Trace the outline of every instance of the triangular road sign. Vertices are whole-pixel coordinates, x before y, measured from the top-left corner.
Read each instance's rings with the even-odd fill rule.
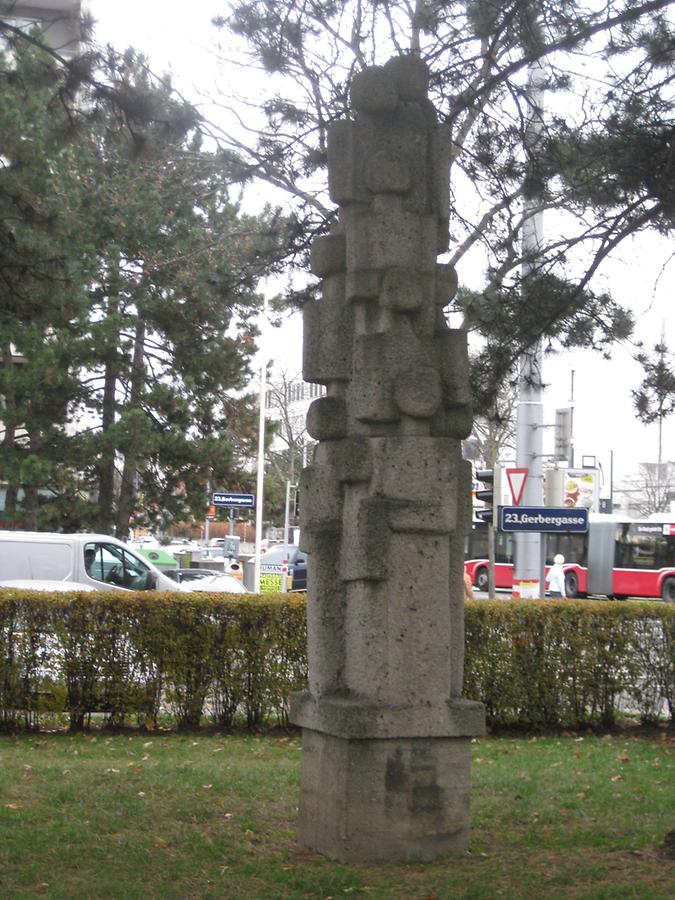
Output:
[[[529,468],[507,468],[506,473],[514,505],[518,506],[522,498],[524,488],[529,472]]]

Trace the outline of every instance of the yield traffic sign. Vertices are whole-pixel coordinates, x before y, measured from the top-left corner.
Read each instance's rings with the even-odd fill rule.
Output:
[[[520,504],[522,497],[526,480],[529,472],[529,468],[507,468],[506,473],[512,497],[513,503],[516,507]]]

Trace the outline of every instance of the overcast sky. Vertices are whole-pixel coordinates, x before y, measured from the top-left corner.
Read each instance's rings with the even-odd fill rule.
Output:
[[[574,375],[576,465],[581,465],[581,454],[596,456],[608,479],[612,450],[615,482],[635,471],[640,461],[657,461],[657,425],[647,427],[635,420],[630,391],[638,386],[642,372],[632,358],[633,347],[616,346],[609,361],[591,352],[558,355],[547,359],[543,377],[549,385],[545,397],[545,422],[553,424],[556,408],[569,405],[572,370]],[[172,71],[175,85],[191,98],[195,87],[213,91],[217,81],[216,69],[209,48],[219,36],[210,24],[211,17],[223,11],[225,4],[212,0],[193,0],[188,4],[174,0],[84,0],[98,22],[96,37],[101,42],[110,42],[120,50],[129,45],[146,53],[155,71]],[[636,336],[649,347],[659,340],[665,326],[666,344],[672,339],[675,262],[661,270],[671,251],[665,240],[655,236],[622,246],[620,259],[607,268],[603,280],[594,281],[596,290],[608,289],[618,301],[632,309],[637,320]],[[268,342],[289,374],[300,371],[301,332],[297,316]],[[460,281],[477,288],[481,282],[481,271],[468,259],[459,270]],[[675,416],[664,425],[664,459],[675,459]],[[547,430],[544,452],[551,452],[553,428]]]

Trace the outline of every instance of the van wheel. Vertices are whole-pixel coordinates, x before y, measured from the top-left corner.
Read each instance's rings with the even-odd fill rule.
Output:
[[[664,580],[661,592],[661,596],[664,601],[670,603],[675,603],[675,578],[669,577]]]
[[[488,571],[486,567],[479,567],[475,573],[475,585],[478,591],[487,593],[489,585]]]
[[[578,579],[576,573],[572,572],[567,572],[565,575],[565,593],[567,598],[578,598]]]

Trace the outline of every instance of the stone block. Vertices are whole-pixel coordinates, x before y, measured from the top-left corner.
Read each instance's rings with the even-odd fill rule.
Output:
[[[398,92],[396,82],[386,70],[382,67],[373,66],[356,74],[352,80],[350,94],[352,108],[357,112],[376,117],[387,115],[394,112],[398,103]]]
[[[316,237],[312,244],[310,269],[313,273],[321,278],[344,272],[346,265],[346,247],[344,234],[340,232]]]
[[[386,271],[383,277],[381,290],[379,296],[379,302],[382,307],[403,312],[411,312],[419,309],[428,297],[431,284],[429,276],[420,276],[420,273],[414,270],[398,268],[391,268]]]
[[[453,698],[448,701],[440,698],[431,706],[425,707],[416,706],[410,707],[373,702],[361,695],[342,691],[319,697],[307,691],[294,693],[291,697],[291,720],[300,727],[339,737],[361,739],[384,739],[418,737],[466,737],[483,735],[485,731],[485,710],[483,704],[461,698]]]
[[[354,226],[347,235],[347,267],[349,272],[380,270],[384,271],[390,268],[403,268],[424,272],[433,272],[435,267],[436,217],[418,215],[405,211],[398,205],[390,204],[386,207],[378,197],[378,203],[374,206],[375,212],[362,214],[354,219]]]
[[[392,78],[396,84],[400,99],[406,101],[426,99],[429,81],[429,70],[426,64],[416,56],[408,55],[404,56],[398,56],[388,60],[384,67],[385,72]]]
[[[368,161],[366,169],[366,184],[373,193],[391,193],[398,194],[406,192],[409,188],[411,183],[410,167],[406,160],[380,150]]]
[[[313,541],[312,551],[308,558],[309,576],[312,581],[313,589],[307,603],[308,663],[308,681],[310,690],[315,697],[337,693],[344,689],[344,654],[345,626],[344,605],[345,597],[339,569],[341,556],[339,535],[324,534],[321,539]]]
[[[393,501],[389,513],[389,523],[392,530],[416,533],[449,534],[455,531],[457,516],[457,471],[461,454],[456,442],[436,437],[412,436],[391,436],[372,439],[373,476],[370,484],[372,492]]]
[[[368,581],[381,581],[389,576],[388,555],[388,543],[389,535],[387,526],[388,510],[388,503],[385,499],[374,496],[364,496],[348,490],[344,498],[345,513],[343,519],[342,541],[340,571],[343,581],[363,580]]]
[[[347,119],[331,124],[327,131],[328,181],[330,197],[336,203],[344,206],[355,203],[368,203],[372,196],[366,185],[364,175],[364,162],[375,149],[370,136],[371,130]]]
[[[469,368],[468,345],[466,331],[462,329],[449,329],[436,335],[436,367],[442,374],[443,403],[446,409],[456,409],[460,407],[471,408],[471,397],[469,375]]]
[[[454,266],[447,264],[440,264],[436,266],[435,291],[435,303],[441,308],[447,306],[456,295],[458,288],[458,276]]]
[[[449,183],[451,138],[451,131],[448,125],[439,125],[433,129],[430,143],[431,149],[431,173],[432,187],[431,191],[433,208],[438,218],[437,249],[438,253],[446,252],[449,245],[449,219],[450,203],[449,199],[450,187]]]
[[[436,370],[428,365],[410,370],[404,370],[398,373],[394,388],[394,401],[401,413],[411,417],[424,419],[431,418],[441,406],[442,400],[442,394],[440,376]]]
[[[347,391],[347,400],[351,413],[356,419],[366,422],[396,422],[400,417],[400,413],[394,399],[393,382],[396,372],[395,364],[396,352],[395,342],[390,335],[379,333],[358,335],[354,347],[354,375]],[[405,348],[400,341],[401,352],[405,352]]]
[[[402,326],[398,333],[376,332],[359,335],[354,342],[354,368],[352,381],[347,389],[347,403],[351,413],[359,422],[386,423],[399,421],[401,414],[396,394],[398,386],[400,400],[408,410],[415,410],[414,415],[421,415],[424,409],[436,395],[437,375],[432,375],[428,363],[433,357],[434,344],[418,340],[412,328]],[[429,397],[425,398],[420,385],[429,376]],[[410,378],[410,388],[406,389],[402,382]]]
[[[349,272],[346,281],[346,299],[349,303],[353,302],[373,300],[377,298],[379,293],[382,276],[382,272],[378,270],[360,270],[356,272]]]
[[[372,465],[370,443],[365,436],[353,435],[342,440],[320,443],[315,450],[315,466],[327,472],[340,484],[356,484],[369,481],[372,473]]]
[[[468,847],[470,780],[470,744],[467,738],[420,738],[392,740],[349,740],[307,730],[303,731],[303,750],[301,768],[299,838],[302,843],[326,855],[349,862],[375,860],[420,861],[464,853]]]
[[[351,339],[353,327],[350,311],[344,301],[345,281],[343,276],[334,275],[324,280],[322,300],[306,302],[303,307],[303,377],[305,381],[326,384],[332,381],[345,381],[350,377],[351,367]],[[344,338],[338,341],[334,338],[334,334],[341,334]]]
[[[334,397],[322,397],[313,401],[307,412],[306,426],[308,434],[316,441],[331,441],[347,437],[347,422],[345,402],[342,398]]]
[[[340,485],[332,468],[315,463],[302,470],[299,481],[299,488],[302,499],[300,513],[301,529],[307,552],[313,552],[314,545],[310,536],[328,533],[333,539],[340,534],[342,526],[342,499]]]

